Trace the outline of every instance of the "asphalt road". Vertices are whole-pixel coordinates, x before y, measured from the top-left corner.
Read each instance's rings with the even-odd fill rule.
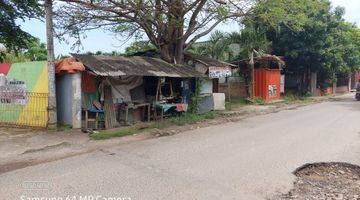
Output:
[[[141,141],[100,150],[92,153],[25,168],[0,175],[0,199],[8,200],[17,199],[27,199],[31,197],[60,197],[74,199],[97,197],[115,197],[122,200],[129,199],[133,200],[154,199],[205,199],[263,199],[271,197],[278,193],[286,192],[290,189],[295,178],[291,173],[297,168],[307,163],[316,162],[338,161],[360,164],[360,103],[348,98],[340,101],[322,103],[276,113],[249,118],[243,121],[189,131],[173,136]]]

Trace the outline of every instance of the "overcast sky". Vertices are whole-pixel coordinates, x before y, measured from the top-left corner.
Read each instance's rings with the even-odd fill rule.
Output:
[[[119,38],[115,38],[112,34],[98,30],[96,31],[92,31],[87,33],[87,37],[83,41],[83,48],[80,49],[81,52],[86,52],[90,51],[94,52],[99,50],[107,52],[112,51],[118,51],[123,52],[126,47],[132,42],[131,40],[125,43],[123,41],[119,41]],[[341,6],[345,7],[346,11],[345,17],[347,21],[357,23],[359,26],[360,22],[360,0],[331,0],[334,6]],[[45,29],[45,25],[43,22],[35,20],[31,20],[22,23],[22,28],[26,31],[35,36],[41,39],[42,43],[46,41]],[[60,54],[67,55],[71,52],[75,52],[71,49],[71,45],[63,42],[59,43],[56,39],[55,46],[55,51],[56,55]],[[229,32],[236,31],[240,28],[234,22],[229,24],[223,24],[217,27],[218,30],[226,31]],[[202,40],[206,40],[205,36]]]

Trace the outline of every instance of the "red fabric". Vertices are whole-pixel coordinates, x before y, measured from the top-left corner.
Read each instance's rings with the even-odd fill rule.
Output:
[[[359,72],[355,72],[355,78],[354,76],[355,82],[355,83],[359,83],[360,79],[360,73]]]
[[[5,74],[3,75],[7,75],[11,67],[11,64],[4,63],[0,63],[0,73]]]
[[[97,90],[95,79],[95,76],[85,71],[85,72],[82,73],[82,91],[85,92],[89,93],[94,92],[98,91]]]
[[[55,71],[57,74],[65,72],[68,73],[75,73],[83,71],[85,71],[85,67],[84,66],[81,62],[77,62],[75,58],[71,57],[69,57],[61,60],[55,63]]]
[[[186,112],[187,110],[187,104],[176,104],[176,110],[179,112]]]

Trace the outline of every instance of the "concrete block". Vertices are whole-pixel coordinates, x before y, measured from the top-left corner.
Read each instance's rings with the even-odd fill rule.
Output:
[[[225,110],[225,93],[213,93],[214,106],[214,110],[221,111],[221,110]]]

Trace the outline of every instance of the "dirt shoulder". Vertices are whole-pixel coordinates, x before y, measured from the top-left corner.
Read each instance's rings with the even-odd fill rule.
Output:
[[[292,110],[302,106],[327,101],[333,101],[344,96],[334,98],[330,97],[314,98],[306,101],[288,102],[279,102],[267,105],[248,105],[239,107],[229,111],[220,112],[212,119],[207,119],[194,123],[182,125],[164,124],[164,122],[157,123],[141,124],[136,125],[140,131],[135,134],[106,140],[93,140],[89,138],[88,134],[83,133],[79,130],[70,130],[59,132],[49,132],[45,130],[40,130],[0,129],[0,174],[14,170],[42,163],[49,162],[95,151],[105,148],[118,145],[157,137],[168,136],[195,129],[231,122],[236,122],[253,116],[267,114],[277,112],[284,110]],[[108,131],[118,131],[116,129]]]

